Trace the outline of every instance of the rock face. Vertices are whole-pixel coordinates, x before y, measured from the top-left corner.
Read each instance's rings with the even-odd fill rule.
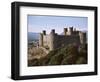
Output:
[[[48,46],[50,51],[58,48],[63,47],[69,44],[77,44],[78,45],[87,43],[86,42],[86,33],[85,33],[81,31],[73,30],[73,27],[70,27],[69,30],[66,28],[64,28],[64,34],[62,35],[58,35],[57,32],[56,34],[54,29],[50,31],[52,32],[50,34],[46,34],[46,32],[44,29],[43,33],[40,33],[39,42],[39,46],[45,47],[43,46]]]

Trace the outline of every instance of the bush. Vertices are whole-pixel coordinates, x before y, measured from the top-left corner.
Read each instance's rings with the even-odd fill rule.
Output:
[[[83,57],[79,57],[76,62],[76,64],[87,64],[87,60]]]
[[[63,58],[63,54],[57,54],[53,56],[52,56],[48,64],[51,65],[60,65]]]
[[[28,60],[28,66],[38,66],[39,64],[38,59],[31,59],[33,60]]]

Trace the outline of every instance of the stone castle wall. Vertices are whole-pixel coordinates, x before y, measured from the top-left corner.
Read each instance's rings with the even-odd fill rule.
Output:
[[[69,44],[74,44],[74,43],[78,45],[80,44],[84,44],[86,41],[86,33],[81,32],[74,30],[76,31],[73,31],[73,27],[71,27],[68,32],[67,27],[65,30],[64,28],[64,33],[65,34],[61,35],[56,34],[54,29],[52,30],[50,34],[46,34],[46,30],[45,32],[44,30],[42,34],[40,34],[39,43],[40,46],[48,46],[50,50],[52,50],[65,46]]]
[[[51,44],[50,43],[49,41],[50,39],[49,35],[45,35],[43,36],[44,40],[43,39],[44,46]]]
[[[77,35],[66,36],[60,35],[56,35],[54,39],[54,46],[55,48],[62,47],[63,47],[69,44],[75,44],[73,43],[77,44],[80,44],[80,37]]]

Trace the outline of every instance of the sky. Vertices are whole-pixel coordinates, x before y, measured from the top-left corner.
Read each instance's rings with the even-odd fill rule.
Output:
[[[85,31],[87,31],[88,25],[88,18],[86,17],[78,17],[64,16],[49,16],[35,15],[28,15],[27,19],[28,21],[28,32],[32,32],[39,33],[43,31],[44,30],[46,30],[46,33],[49,34],[53,28],[54,30],[55,28],[55,32],[59,34],[62,33],[64,28],[68,28],[73,26],[75,28],[78,30]]]

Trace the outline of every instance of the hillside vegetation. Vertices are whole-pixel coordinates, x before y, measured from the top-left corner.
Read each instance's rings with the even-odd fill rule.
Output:
[[[79,64],[87,64],[87,44],[82,45],[78,46],[74,45],[69,45],[65,47],[54,50],[49,52],[49,54],[42,58],[38,59],[34,59],[30,61],[28,61],[28,66],[41,66],[56,65],[64,65]]]

